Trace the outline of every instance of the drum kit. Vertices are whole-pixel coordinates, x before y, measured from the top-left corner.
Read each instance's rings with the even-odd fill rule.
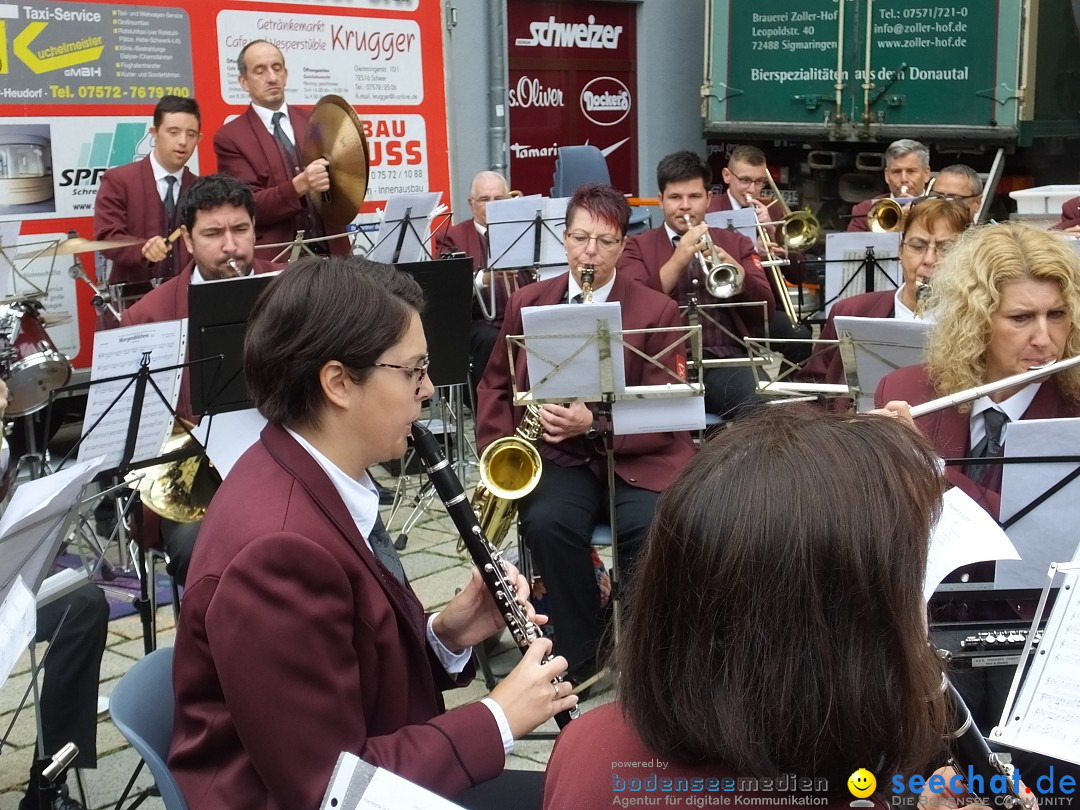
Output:
[[[42,302],[48,291],[37,289],[32,292],[19,293],[0,299],[0,375],[8,385],[7,418],[29,416],[48,405],[50,393],[68,383],[73,371],[70,361],[57,348],[46,330],[71,322],[72,316],[67,313],[46,313]],[[16,254],[14,261],[28,262],[42,258],[53,259],[58,256],[70,256],[135,244],[137,240],[90,241],[77,236],[59,241],[50,241],[44,248]]]

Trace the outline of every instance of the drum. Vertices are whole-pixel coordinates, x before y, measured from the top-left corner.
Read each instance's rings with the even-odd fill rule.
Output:
[[[7,343],[5,369],[5,377],[9,391],[7,417],[16,417],[31,414],[47,405],[50,392],[66,384],[72,373],[72,368],[66,357],[58,351],[42,325],[35,302],[11,301],[0,306],[0,338]]]

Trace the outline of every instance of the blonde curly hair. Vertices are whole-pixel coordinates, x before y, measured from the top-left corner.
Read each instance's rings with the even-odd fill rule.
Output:
[[[1062,236],[1019,223],[1004,223],[979,227],[965,232],[934,274],[930,307],[934,309],[936,324],[929,341],[925,365],[931,381],[940,396],[985,384],[986,364],[985,355],[992,331],[992,317],[1001,305],[1001,289],[1010,282],[1027,279],[1054,281],[1059,284],[1068,315],[1073,324],[1065,344],[1064,357],[1080,355],[1080,331],[1075,328],[1080,313],[1080,257]],[[1068,401],[1080,402],[1080,367],[1073,367],[1050,377]]]

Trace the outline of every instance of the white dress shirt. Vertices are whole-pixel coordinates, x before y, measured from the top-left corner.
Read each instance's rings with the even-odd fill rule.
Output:
[[[296,138],[290,119],[287,105],[283,102],[279,109],[273,110],[254,104],[250,105],[272,136],[274,131],[273,120],[274,115],[279,112],[284,114],[280,121],[282,129],[294,146],[298,145]]]
[[[984,412],[994,407],[1006,414],[1009,420],[1002,427],[1000,442],[1003,447],[1010,422],[1019,421],[1033,401],[1042,383],[1028,384],[1017,393],[1005,400],[996,403],[987,396],[981,397],[973,402],[969,418],[970,442],[969,448],[974,448],[984,438],[986,433]]]
[[[360,480],[354,479],[342,470],[303,437],[287,427],[287,432],[311,455],[327,475],[347,508],[369,551],[371,547],[368,537],[378,517],[379,495],[366,470]],[[426,635],[428,643],[448,673],[456,675],[462,671],[472,655],[471,649],[457,654],[447,648],[433,631],[433,622],[439,613],[434,613],[428,618]],[[499,727],[505,754],[511,754],[514,748],[514,741],[507,718],[501,707],[493,699],[485,698],[481,701],[492,713]]]

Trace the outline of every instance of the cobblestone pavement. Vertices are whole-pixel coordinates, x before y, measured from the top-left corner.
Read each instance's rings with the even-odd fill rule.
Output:
[[[468,579],[468,564],[457,552],[457,533],[438,500],[432,502],[409,533],[407,547],[402,554],[403,565],[418,596],[429,610],[442,606]],[[113,807],[139,760],[110,720],[102,700],[97,739],[99,757],[98,768],[83,772],[88,809]],[[34,713],[31,696],[28,707],[20,713],[0,758],[0,810],[16,810],[25,785],[35,742]],[[112,621],[101,669],[101,696],[107,698],[118,679],[143,655],[142,627],[137,615]],[[10,725],[14,711],[29,682],[30,659],[28,653],[23,656],[8,682],[0,688],[0,733]],[[553,743],[549,740],[519,740],[506,765],[510,769],[544,769]],[[392,521],[387,520],[391,536],[397,535],[416,498],[418,481],[406,476],[402,483],[403,501]],[[507,673],[520,657],[505,633],[491,663],[496,676]],[[445,693],[449,708],[483,697],[488,692],[480,677],[467,688]],[[171,608],[165,605],[158,610],[157,646],[172,645],[175,633]],[[611,691],[590,699],[582,708],[611,699]],[[386,487],[397,481],[380,470],[374,472]],[[156,810],[164,808],[159,799],[153,797],[142,806]],[[153,783],[145,769],[137,785],[147,786]],[[551,721],[544,730],[557,730]],[[475,468],[466,478],[475,480]],[[385,520],[391,515],[388,507],[383,514]]]

